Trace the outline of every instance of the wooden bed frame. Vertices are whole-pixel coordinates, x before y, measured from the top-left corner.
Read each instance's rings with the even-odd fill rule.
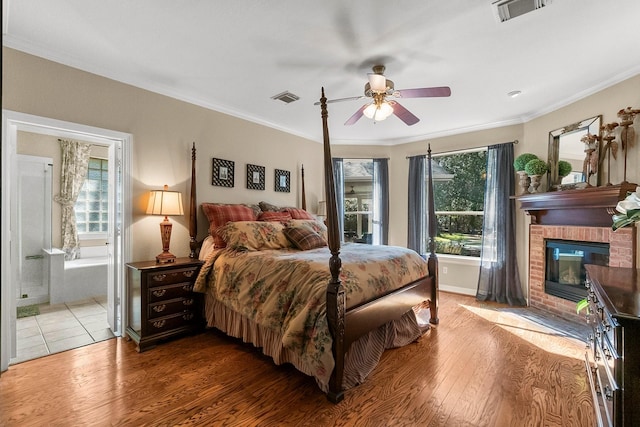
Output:
[[[327,209],[328,245],[332,256],[328,262],[332,280],[327,284],[326,301],[327,320],[333,341],[332,350],[335,366],[330,379],[327,396],[330,401],[336,403],[341,401],[344,397],[342,386],[346,354],[351,344],[360,337],[392,320],[398,319],[413,307],[422,303],[426,300],[430,300],[430,323],[438,324],[438,293],[437,258],[435,254],[435,237],[436,227],[435,212],[432,187],[431,151],[429,146],[427,157],[428,163],[428,232],[429,240],[428,275],[382,297],[347,310],[345,292],[339,277],[341,267],[340,250],[340,237],[332,160],[327,121],[327,102],[323,87],[320,101],[323,128],[324,160],[324,169]],[[191,257],[196,258],[198,247],[197,234],[196,178],[195,169],[196,157],[194,144],[192,151],[192,170],[189,225]],[[302,208],[306,207],[304,188],[304,171],[302,168]]]

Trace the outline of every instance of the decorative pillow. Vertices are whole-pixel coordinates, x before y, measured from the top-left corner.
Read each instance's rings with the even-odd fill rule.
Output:
[[[213,238],[216,249],[225,247],[225,243],[221,236],[217,233],[218,229],[230,222],[245,221],[257,221],[257,215],[252,207],[240,204],[228,204],[202,203],[201,207],[209,222],[209,233]]]
[[[281,208],[280,207],[267,202],[261,201],[258,205],[263,212],[271,211],[275,211],[276,212],[281,210]]]
[[[282,209],[283,211],[287,211],[291,216],[294,219],[302,219],[315,220],[315,217],[310,213],[303,209],[287,207]]]
[[[326,225],[322,222],[318,220],[312,219],[314,220],[302,219],[293,219],[286,224],[290,227],[301,226],[306,226],[310,228],[317,233],[326,241],[328,241],[328,230]]]
[[[288,239],[292,242],[294,246],[301,250],[307,250],[325,246],[327,246],[327,241],[323,238],[310,227],[306,225],[296,225],[294,226],[288,226],[284,229],[284,233]]]
[[[275,221],[285,223],[293,219],[288,212],[266,211],[261,213],[258,217],[258,221]]]
[[[278,222],[250,221],[241,221],[239,222],[229,222],[224,226],[218,230],[218,234],[225,242],[227,247],[235,250],[250,251],[257,251],[265,249],[278,249],[292,247],[284,233],[284,225]]]

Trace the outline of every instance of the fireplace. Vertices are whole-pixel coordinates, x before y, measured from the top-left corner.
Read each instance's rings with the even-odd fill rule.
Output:
[[[547,242],[565,243],[572,246],[585,244],[587,251],[596,246],[608,247],[608,255],[597,254],[585,263],[597,264],[608,259],[607,265],[612,266],[635,268],[637,255],[637,230],[635,226],[622,228],[614,232],[611,227],[611,216],[618,201],[624,199],[628,191],[635,191],[635,183],[614,186],[596,187],[579,190],[560,191],[522,195],[516,197],[521,206],[530,216],[529,239],[528,301],[530,305],[567,319],[584,322],[583,316],[576,315],[576,299],[580,295],[560,296],[548,293],[547,280],[548,253]],[[562,257],[563,266],[568,266],[578,261],[570,250],[558,249],[558,263]],[[583,271],[581,267],[580,285],[572,285],[576,290],[583,286]],[[576,279],[566,275],[567,282]]]
[[[545,270],[545,290],[547,294],[575,302],[579,301],[587,296],[587,292],[584,286],[586,275],[585,264],[595,264],[605,266],[609,266],[609,244],[597,242],[576,242],[551,239],[546,239],[545,244],[546,249]]]

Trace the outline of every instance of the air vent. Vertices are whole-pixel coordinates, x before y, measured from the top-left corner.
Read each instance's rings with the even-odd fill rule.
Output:
[[[279,100],[288,104],[289,103],[299,100],[299,97],[296,95],[287,91],[286,91],[279,94],[272,96],[271,98],[275,100]]]
[[[504,22],[514,18],[544,7],[550,4],[552,0],[500,0],[493,3],[495,8],[497,17],[500,22]]]

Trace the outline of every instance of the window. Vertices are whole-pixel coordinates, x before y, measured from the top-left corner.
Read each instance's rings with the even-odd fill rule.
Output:
[[[373,159],[344,159],[343,163],[344,173],[344,240],[348,242],[368,243],[372,244],[373,216]]]
[[[75,205],[76,222],[79,235],[81,234],[98,233],[103,234],[108,231],[108,160],[90,157],[89,164],[86,178]]]
[[[436,240],[436,253],[480,257],[482,242],[483,212],[486,177],[487,153],[486,149],[434,156],[432,161],[433,175],[434,198],[438,229]]]

